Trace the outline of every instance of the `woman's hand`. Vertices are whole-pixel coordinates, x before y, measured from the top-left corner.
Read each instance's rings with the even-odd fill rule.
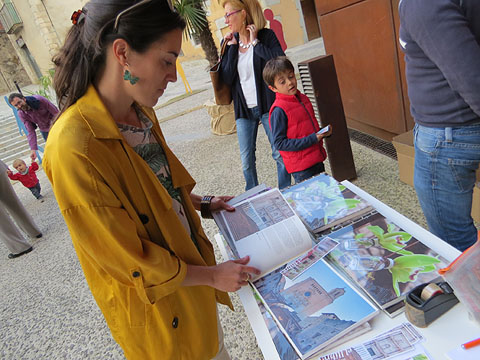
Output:
[[[246,265],[250,260],[249,256],[246,256],[240,259],[228,261],[213,267],[213,282],[212,286],[217,289],[222,291],[229,292],[237,291],[243,286],[248,285],[248,280],[252,278],[251,274],[259,275],[261,271],[256,268]]]
[[[224,38],[224,41],[227,41],[227,45],[236,45],[237,43],[237,41],[233,33],[231,32],[230,32],[226,34]]]
[[[258,31],[255,25],[253,24],[251,24],[246,27],[247,31],[249,31],[250,35],[250,43],[254,44],[256,39],[257,39],[257,35]]]
[[[234,207],[227,204],[227,202],[233,198],[233,196],[215,196],[212,200],[210,206],[210,211],[224,210],[231,211],[235,211]]]

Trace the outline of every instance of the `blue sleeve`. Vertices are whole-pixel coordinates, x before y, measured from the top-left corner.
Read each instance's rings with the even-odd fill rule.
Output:
[[[272,135],[274,140],[274,145],[277,150],[284,151],[299,151],[307,148],[318,143],[318,141],[315,133],[313,133],[309,136],[297,139],[291,139],[287,138],[288,119],[284,111],[280,107],[275,107],[272,112],[270,118],[270,126],[272,131]]]
[[[467,19],[461,7],[457,4],[450,0],[436,0],[432,1],[416,0],[402,0],[400,7],[400,15],[407,32],[434,64],[438,67],[453,90],[457,92],[476,114],[480,117],[480,46],[471,30]]]

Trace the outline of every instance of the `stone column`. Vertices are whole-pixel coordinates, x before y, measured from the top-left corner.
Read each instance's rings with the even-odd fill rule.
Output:
[[[57,53],[59,48],[61,44],[55,29],[47,12],[46,8],[41,0],[28,0],[31,10],[40,34],[43,38],[48,48],[49,53],[53,57]]]

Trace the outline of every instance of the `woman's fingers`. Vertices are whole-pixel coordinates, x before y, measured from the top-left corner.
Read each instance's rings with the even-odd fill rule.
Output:
[[[214,287],[220,290],[227,291],[237,291],[242,286],[247,285],[249,280],[254,276],[251,275],[259,275],[260,271],[254,267],[250,266],[246,266],[250,259],[247,255],[246,257],[240,259],[228,261],[224,263],[220,264],[215,267],[214,282]]]

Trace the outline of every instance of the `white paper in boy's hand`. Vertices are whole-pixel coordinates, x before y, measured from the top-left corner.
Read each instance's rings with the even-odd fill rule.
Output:
[[[330,129],[330,125],[327,125],[327,126],[321,129],[316,133],[318,134],[322,134],[328,132]]]

